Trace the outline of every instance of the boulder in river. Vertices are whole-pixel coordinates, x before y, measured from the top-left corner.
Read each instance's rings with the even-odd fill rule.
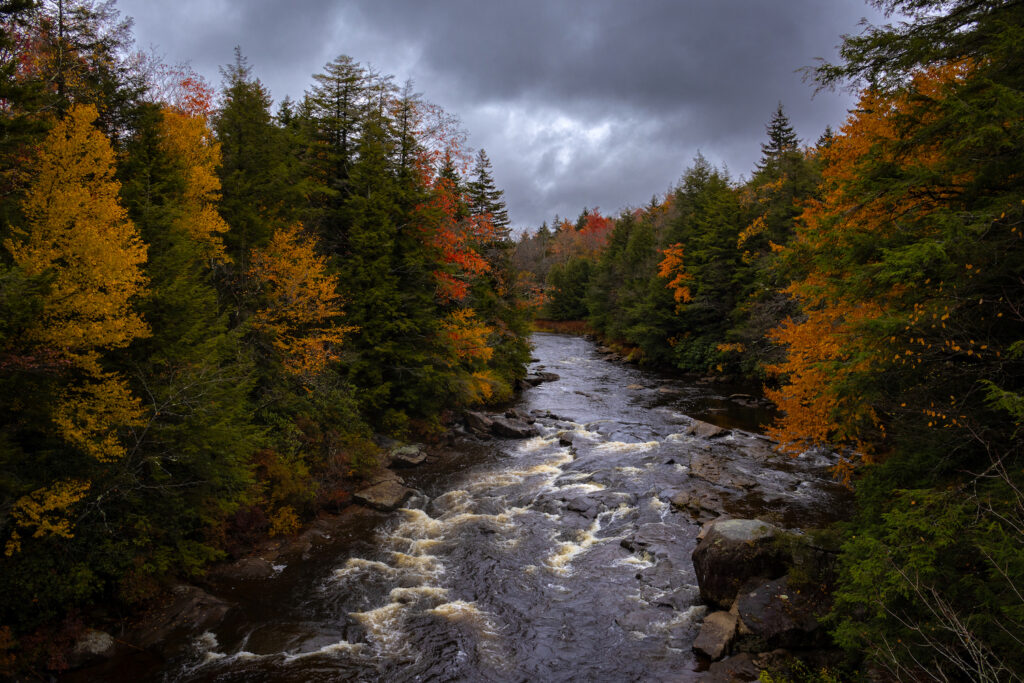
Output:
[[[490,430],[493,435],[509,438],[527,438],[539,435],[539,430],[534,426],[529,424],[524,421],[502,417],[492,417]]]
[[[382,511],[390,511],[399,507],[414,493],[413,489],[406,487],[397,480],[386,480],[355,492],[353,498],[357,502]]]
[[[779,540],[784,533],[781,529],[760,520],[739,519],[711,522],[706,534],[692,554],[695,571],[702,597],[706,602],[727,609],[731,606],[741,586],[749,579],[756,577],[774,579],[786,574],[788,555],[784,546]]]
[[[538,372],[528,375],[522,380],[531,386],[537,386],[542,383],[556,381],[560,379],[559,375],[549,372]]]
[[[693,435],[701,438],[712,439],[727,435],[731,431],[713,424],[698,420],[694,420],[684,433],[689,435]]]
[[[489,433],[493,423],[492,419],[486,415],[480,412],[468,410],[464,412],[464,422],[469,430],[478,434],[485,434]]]
[[[394,448],[389,453],[392,467],[411,467],[422,464],[427,458],[427,452],[422,444],[412,444]]]
[[[727,653],[735,637],[737,628],[737,617],[729,612],[723,611],[717,611],[705,616],[700,632],[693,644],[693,650],[704,654],[713,660],[717,660]]]

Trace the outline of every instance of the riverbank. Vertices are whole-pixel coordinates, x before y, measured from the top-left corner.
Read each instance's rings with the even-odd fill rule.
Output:
[[[450,443],[414,467],[391,469],[412,492],[394,513],[353,506],[339,517],[321,517],[310,532],[260,548],[260,552],[200,585],[213,601],[189,589],[175,596],[181,608],[167,607],[173,622],[190,622],[191,634],[169,635],[163,646],[125,656],[120,665],[69,676],[68,681],[163,677],[178,680],[297,680],[324,675],[405,680],[419,677],[561,680],[568,671],[690,681],[707,675],[692,648],[708,608],[690,558],[700,542],[701,522],[724,516],[758,516],[780,528],[832,519],[843,507],[827,474],[828,458],[814,456],[796,461],[775,457],[766,439],[733,428],[695,421],[686,413],[697,398],[718,400],[718,386],[692,386],[606,359],[593,344],[579,338],[537,334],[537,360],[530,370],[557,378],[528,388],[511,412],[483,414],[488,420],[513,420],[533,427],[535,433],[516,440],[466,424],[455,425]],[[196,616],[188,606],[211,610],[209,623]]]

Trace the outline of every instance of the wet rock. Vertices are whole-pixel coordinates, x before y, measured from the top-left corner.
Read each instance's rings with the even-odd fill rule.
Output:
[[[568,447],[573,445],[574,433],[570,431],[562,431],[558,433],[559,446]]]
[[[643,590],[641,593],[642,597],[655,606],[669,608],[679,611],[685,611],[699,602],[699,589],[695,586],[684,586],[668,592],[655,591],[654,589],[648,589],[652,594],[648,596]]]
[[[66,657],[66,664],[69,669],[73,669],[97,664],[106,659],[112,657],[120,651],[117,642],[112,635],[103,631],[91,628],[85,630],[75,643],[73,649]]]
[[[521,412],[513,408],[506,411],[505,416],[506,418],[515,419],[533,425],[536,420],[531,416]]]
[[[641,390],[645,388],[643,385],[639,384],[631,384],[626,386],[627,391],[628,390]]]
[[[176,643],[179,648],[184,646],[184,638],[190,634],[200,633],[216,626],[231,608],[231,604],[204,591],[198,587],[187,585],[179,585],[173,589],[171,602],[148,614],[143,627],[131,637],[135,645],[144,649],[157,649],[166,651],[173,647],[170,643]]]
[[[725,429],[716,425],[698,420],[695,420],[683,433],[707,439],[719,438],[728,434],[730,430]]]
[[[663,395],[670,396],[677,396],[682,394],[684,392],[680,389],[675,387],[662,386],[657,389],[658,393]]]
[[[736,635],[737,619],[733,614],[723,611],[716,611],[705,617],[699,634],[693,644],[693,649],[698,652],[704,654],[713,660],[717,660],[727,653]]]
[[[668,557],[671,547],[678,543],[679,530],[675,527],[671,527],[663,523],[649,523],[641,525],[633,532],[620,541],[621,546],[635,553],[648,552],[657,557]]]
[[[273,576],[276,572],[271,562],[265,559],[258,557],[246,557],[230,565],[221,568],[218,572],[221,576],[245,581],[265,579]]]
[[[680,571],[669,559],[660,559],[655,566],[644,569],[636,574],[636,578],[643,583],[654,588],[665,590],[670,589],[678,580]]]
[[[698,679],[702,683],[732,683],[758,680],[760,670],[750,653],[741,653],[727,659],[711,664],[708,670]]]
[[[515,420],[503,417],[495,417],[491,419],[491,433],[497,436],[520,439],[524,438],[528,438],[539,435],[539,430],[534,426],[519,420]]]
[[[356,492],[352,495],[355,501],[381,511],[390,511],[399,507],[414,493],[413,489],[408,488],[396,480],[387,480]]]
[[[775,579],[787,572],[785,548],[777,541],[784,532],[776,527],[760,520],[732,519],[713,523],[692,554],[694,566],[702,598],[708,603],[729,609],[740,587],[749,579],[756,577]]]
[[[622,504],[633,505],[636,501],[636,496],[625,492],[609,491],[598,491],[598,492],[583,494],[572,497],[561,498],[566,502],[566,509],[579,514],[586,519],[592,520],[603,511],[615,508]]]
[[[739,617],[752,636],[756,637],[769,648],[806,647],[826,642],[818,621],[818,615],[826,613],[829,606],[828,599],[821,593],[807,586],[797,587],[790,584],[789,575],[769,581],[753,579],[744,584],[737,595],[736,602]]]
[[[465,411],[463,417],[466,427],[472,432],[480,434],[485,433],[489,433],[493,423],[492,419],[482,413],[474,411]]]
[[[531,386],[537,386],[542,383],[556,381],[560,379],[559,375],[549,372],[537,372],[523,377],[523,381]]]
[[[423,444],[413,444],[391,449],[389,453],[391,461],[391,466],[400,468],[417,466],[423,463],[427,460],[427,453]]]
[[[669,498],[671,503],[675,508],[686,511],[698,518],[709,516],[713,518],[723,513],[724,503],[720,494],[713,490],[685,490],[674,492]]]
[[[646,632],[652,622],[664,621],[664,614],[655,609],[648,608],[627,613],[615,619],[616,623],[622,628],[627,631]]]

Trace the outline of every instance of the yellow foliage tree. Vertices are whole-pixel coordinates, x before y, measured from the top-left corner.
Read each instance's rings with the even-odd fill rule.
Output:
[[[140,266],[146,261],[146,248],[118,199],[120,184],[114,179],[114,153],[108,141],[93,124],[98,115],[95,106],[76,106],[53,129],[41,146],[32,170],[34,181],[22,204],[26,227],[12,229],[15,238],[3,242],[16,264],[29,276],[49,274],[52,278],[41,316],[27,332],[28,342],[57,351],[72,360],[85,359],[91,364],[95,350],[123,347],[148,333],[146,324],[131,308],[131,298],[141,293],[146,282]]]
[[[176,227],[205,247],[207,257],[211,259],[227,260],[221,236],[230,229],[217,210],[217,203],[220,198],[221,184],[216,172],[221,160],[219,143],[215,140],[204,116],[189,114],[166,108],[163,112],[161,145],[170,158],[175,159],[182,167],[186,180],[185,188],[180,201],[181,209]]]
[[[253,324],[255,329],[268,335],[286,370],[294,375],[307,376],[317,374],[338,357],[337,350],[346,335],[357,328],[338,324],[343,315],[342,300],[337,291],[337,277],[326,273],[326,259],[316,253],[316,241],[303,232],[300,225],[277,230],[266,248],[253,252],[249,273],[265,298],[266,305],[255,314]]]
[[[114,178],[114,153],[107,139],[93,124],[97,117],[95,106],[75,106],[54,127],[40,147],[30,171],[33,181],[22,203],[25,225],[12,228],[13,237],[3,243],[17,266],[30,276],[44,277],[49,285],[41,298],[41,313],[27,328],[17,343],[61,358],[67,371],[63,389],[50,414],[58,434],[69,444],[102,463],[118,459],[126,453],[117,430],[140,423],[145,412],[123,378],[102,368],[102,352],[125,346],[148,333],[147,325],[132,308],[132,299],[143,292],[146,282],[140,266],[146,261],[146,248],[118,198],[120,185]],[[64,480],[45,486],[15,501],[11,514],[18,528],[34,528],[33,538],[52,535],[70,538],[73,525],[66,515],[71,505],[84,497],[91,484],[86,480]],[[15,531],[5,549],[8,555],[20,550],[20,537]]]

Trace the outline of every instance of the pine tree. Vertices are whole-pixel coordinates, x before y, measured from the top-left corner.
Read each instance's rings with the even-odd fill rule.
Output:
[[[799,147],[799,140],[788,119],[784,112],[782,103],[780,101],[766,128],[769,140],[761,145],[762,157],[757,166],[759,172],[779,162],[786,154],[797,151]]]
[[[222,162],[218,171],[223,194],[219,211],[231,228],[225,237],[228,249],[233,259],[242,261],[242,267],[249,251],[266,245],[275,225],[293,221],[300,204],[298,179],[287,168],[285,138],[270,114],[271,96],[259,80],[254,78],[247,60],[236,46],[234,64],[222,68],[222,105],[215,118],[214,126],[221,149]]]
[[[510,229],[508,212],[503,198],[504,192],[496,188],[494,180],[491,174],[491,163],[484,149],[480,149],[477,155],[473,171],[473,180],[467,185],[467,192],[474,215],[488,215],[495,232],[495,239],[504,240],[508,238]]]

